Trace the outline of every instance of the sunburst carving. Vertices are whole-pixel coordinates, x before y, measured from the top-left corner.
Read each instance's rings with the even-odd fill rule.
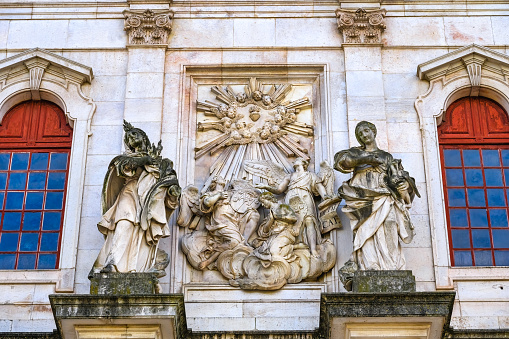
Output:
[[[237,92],[230,86],[214,86],[210,89],[216,96],[217,102],[206,100],[197,102],[197,110],[204,113],[205,118],[197,124],[198,133],[213,130],[219,131],[219,134],[207,140],[195,148],[195,160],[207,155],[213,158],[217,157],[210,167],[209,178],[205,184],[204,190],[214,176],[219,175],[228,180],[239,178],[255,179],[255,182],[261,180],[243,170],[242,165],[244,160],[259,159],[270,160],[281,164],[290,172],[292,168],[289,158],[298,157],[309,159],[308,149],[301,142],[303,138],[312,138],[314,129],[312,125],[298,121],[298,116],[302,109],[312,107],[309,98],[305,97],[291,101],[287,99],[292,89],[292,84],[278,84],[266,85],[252,77],[242,91]]]

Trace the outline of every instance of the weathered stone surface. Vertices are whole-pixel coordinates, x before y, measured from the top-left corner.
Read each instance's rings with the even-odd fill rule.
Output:
[[[136,273],[94,273],[90,279],[90,294],[95,295],[120,295],[143,294],[153,294],[158,292],[158,280],[154,273]]]
[[[132,323],[134,321],[142,322],[147,321],[153,323],[156,319],[162,327],[167,326],[169,321],[175,327],[175,339],[182,339],[187,337],[187,326],[184,305],[184,298],[182,294],[163,294],[116,296],[94,295],[64,294],[52,295],[49,296],[58,331],[62,337],[64,328],[71,328],[78,322],[83,325],[83,320],[90,320],[93,322],[108,320],[108,323],[119,325]],[[94,326],[98,323],[90,323]]]
[[[382,271],[358,271],[354,273],[352,284],[352,292],[373,292],[377,293],[396,292],[416,292],[416,285],[415,278],[410,270],[396,271],[398,270]]]

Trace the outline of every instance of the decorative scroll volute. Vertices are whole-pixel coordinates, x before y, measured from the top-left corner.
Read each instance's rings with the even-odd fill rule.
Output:
[[[124,25],[124,30],[128,32],[128,43],[131,45],[147,45],[151,46],[166,45],[168,42],[168,38],[172,28],[172,23],[174,12],[169,10],[148,10],[128,10],[124,11],[125,20]]]
[[[350,10],[337,9],[336,14],[339,31],[343,33],[343,44],[381,44],[381,36],[386,27],[383,21],[385,16],[386,10],[384,9],[367,11],[362,8],[360,8],[354,11]]]

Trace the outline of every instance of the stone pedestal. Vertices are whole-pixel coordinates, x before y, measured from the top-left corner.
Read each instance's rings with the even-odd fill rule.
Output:
[[[448,330],[454,302],[455,292],[435,292],[357,293],[322,294],[321,302],[320,337],[325,339],[332,338],[362,339],[367,338],[373,339],[392,338],[419,339],[440,339],[444,337],[444,330]]]
[[[114,296],[100,295],[57,294],[49,296],[58,331],[62,339],[94,339],[99,338],[118,339],[123,338],[142,339],[182,339],[187,337],[187,329],[183,295],[179,294],[158,294]]]
[[[358,271],[354,273],[352,281],[352,292],[373,292],[377,293],[398,292],[416,292],[416,285],[415,278],[410,270],[397,270],[387,271],[373,270],[371,271]]]
[[[159,281],[153,273],[99,273],[91,275],[90,279],[90,295],[120,295],[143,294],[153,294],[159,292]]]

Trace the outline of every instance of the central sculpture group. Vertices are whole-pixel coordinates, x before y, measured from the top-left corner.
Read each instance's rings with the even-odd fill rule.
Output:
[[[413,239],[414,231],[408,211],[415,195],[419,195],[414,180],[403,168],[400,161],[376,146],[376,127],[371,123],[364,121],[356,125],[355,134],[361,146],[337,152],[334,159],[334,168],[344,173],[352,173],[352,177],[341,185],[336,195],[334,191],[334,172],[327,162],[323,161],[317,174],[308,170],[309,160],[299,157],[293,160],[293,173],[271,160],[244,160],[242,165],[245,172],[260,180],[255,185],[252,180],[236,179],[226,180],[216,175],[201,189],[192,185],[181,190],[171,161],[160,156],[162,146],[151,145],[145,132],[124,122],[126,153],[113,159],[106,177],[103,192],[103,217],[97,226],[105,236],[105,242],[92,269],[92,273],[125,272],[151,272],[163,277],[169,256],[159,247],[159,240],[170,235],[167,221],[179,204],[177,224],[188,229],[181,240],[181,247],[191,266],[197,270],[218,270],[230,285],[246,289],[272,290],[279,289],[288,283],[294,283],[317,278],[334,267],[337,256],[335,246],[328,238],[331,231],[342,227],[337,212],[340,201],[344,200],[345,204],[342,210],[350,220],[353,236],[353,254],[340,271],[340,276],[346,288],[354,272],[358,270],[402,270],[406,266],[399,240],[408,243]]]

